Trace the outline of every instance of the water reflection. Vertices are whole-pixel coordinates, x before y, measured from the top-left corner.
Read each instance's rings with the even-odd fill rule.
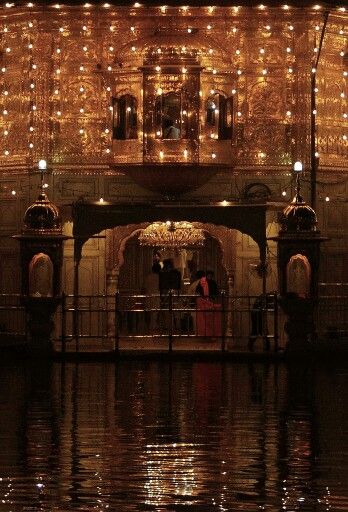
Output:
[[[0,447],[0,511],[84,511],[88,510],[203,511],[300,511],[348,510],[348,417],[346,412],[348,393],[348,369],[321,366],[226,363],[145,361],[125,360],[118,363],[57,363],[3,362],[0,368],[1,398]]]

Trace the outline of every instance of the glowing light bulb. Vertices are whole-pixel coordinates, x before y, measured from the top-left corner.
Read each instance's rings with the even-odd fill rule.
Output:
[[[216,154],[214,153],[212,153],[211,156],[212,159],[215,159],[216,158]]]
[[[56,51],[56,53],[60,54],[61,53],[61,49],[59,48],[57,48]]]
[[[31,150],[34,146],[34,144],[33,143],[29,143],[29,147]]]
[[[110,131],[107,127],[104,131],[107,135]]]
[[[134,52],[135,50],[136,52],[136,50],[135,46],[132,46],[131,50]]]
[[[263,69],[262,72],[263,75],[266,75],[267,73],[267,69]]]
[[[240,50],[238,49],[237,48],[235,52],[237,56],[238,55],[240,54]]]
[[[294,26],[293,25],[289,25],[289,27],[288,27],[290,31],[293,31],[294,30]]]
[[[56,115],[57,113],[57,116],[61,116],[61,111],[57,111]]]
[[[29,129],[30,132],[33,132],[34,131],[34,127],[32,126],[30,126]]]
[[[291,53],[291,48],[289,47],[287,47],[286,50],[287,53]]]
[[[33,44],[31,43],[28,44],[28,49],[32,49],[33,48]]]
[[[85,90],[83,86],[81,86],[79,90],[81,91],[79,92],[84,92],[84,90]]]
[[[84,132],[84,129],[80,129],[79,132],[81,134],[85,133]]]
[[[6,156],[9,155],[9,151],[7,150],[5,150],[4,153]]]
[[[112,46],[110,46],[109,49],[110,52],[113,52],[114,51],[114,47]]]
[[[183,153],[184,154],[184,158],[187,158],[188,156],[188,152],[186,148]]]
[[[231,93],[233,94],[231,95],[235,95],[237,91],[235,90],[237,89],[232,89]]]
[[[84,113],[84,108],[80,108],[80,113]]]
[[[84,52],[87,52],[88,50],[87,46],[84,46],[83,49]]]
[[[108,71],[111,71],[112,69],[113,68],[109,65],[107,68]]]
[[[7,90],[4,90],[3,93],[6,97],[9,93]]]
[[[4,109],[3,111],[3,115],[8,115],[8,113],[7,109]]]
[[[284,196],[284,198],[287,194],[288,193],[284,190],[283,192],[282,190],[282,196]]]
[[[330,201],[330,197],[328,196],[326,196],[325,199],[326,202],[329,202]]]
[[[15,196],[16,194],[16,190],[12,190],[11,193],[11,195]]]
[[[158,66],[156,66],[155,70],[158,72],[162,71],[161,70],[161,68],[158,64]]]
[[[33,64],[32,67],[32,69],[35,69],[33,70],[37,69],[37,65],[35,64]]]
[[[131,26],[130,29],[133,33],[135,31],[135,27],[133,26]]]
[[[265,49],[264,48],[260,48],[259,52],[260,54],[264,54],[265,53]]]
[[[157,91],[157,95],[161,95],[163,91],[162,92],[162,88],[158,88]]]
[[[83,31],[87,31],[87,26],[84,25],[82,28]]]
[[[165,152],[161,151],[159,153],[160,158],[163,159],[164,157],[164,153]]]
[[[190,29],[189,27],[187,30],[188,33],[191,33],[192,31],[191,27]]]
[[[286,113],[286,114],[289,118],[291,115],[291,111],[288,110]]]
[[[109,86],[105,89],[109,92],[111,91],[111,87]]]
[[[237,70],[237,75],[239,75],[239,77],[242,73],[242,71],[241,70]]]
[[[3,136],[7,136],[9,132],[7,131],[9,130],[4,130],[3,134],[5,135]]]

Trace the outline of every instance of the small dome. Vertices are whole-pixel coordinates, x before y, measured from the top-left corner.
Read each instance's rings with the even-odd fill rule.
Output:
[[[310,206],[306,204],[302,197],[297,193],[290,205],[286,207],[283,213],[283,217],[281,221],[282,230],[283,232],[316,231],[317,218],[314,210]]]
[[[47,232],[51,232],[60,233],[62,229],[60,217],[58,208],[48,199],[45,193],[41,191],[39,196],[35,203],[28,207],[25,214],[24,219],[25,226],[24,231]]]

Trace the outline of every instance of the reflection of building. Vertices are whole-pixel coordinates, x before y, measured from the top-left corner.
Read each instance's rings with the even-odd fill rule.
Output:
[[[70,234],[73,227],[71,204],[78,200],[99,202],[101,209],[105,203],[137,204],[180,193],[181,203],[223,201],[252,204],[270,201],[276,203],[290,199],[292,162],[301,159],[307,172],[311,163],[311,104],[312,68],[318,54],[316,106],[316,149],[319,153],[316,209],[321,229],[332,239],[325,249],[322,281],[348,281],[347,248],[344,223],[347,191],[346,32],[344,28],[347,16],[343,9],[332,8],[329,15],[318,7],[197,7],[163,6],[71,5],[53,6],[26,5],[1,7],[0,14],[2,31],[1,76],[2,89],[0,119],[3,134],[0,153],[2,222],[2,235],[18,233],[25,208],[37,197],[35,163],[42,157],[49,162],[48,182],[50,199],[62,209],[66,233]],[[207,220],[202,226],[212,239],[209,265],[229,284],[229,291],[255,294],[261,292],[261,281],[255,269],[260,260],[256,242],[246,233]],[[134,224],[130,215],[129,226],[101,228],[99,238],[90,238],[84,245],[80,269],[79,293],[104,293],[117,280],[124,261],[133,254],[127,239],[147,225],[148,218]],[[0,283],[4,293],[19,289],[16,246],[2,238]],[[73,241],[65,247],[64,280],[66,291],[72,292]],[[151,250],[138,247],[131,273],[140,267],[145,276],[151,261]],[[277,204],[267,212],[267,236],[277,234]],[[181,134],[174,141],[164,137],[163,122],[169,116]],[[272,271],[268,278],[269,290],[277,287],[275,266],[270,256]],[[142,281],[122,274],[120,281],[127,283]],[[310,179],[305,174],[303,188]]]

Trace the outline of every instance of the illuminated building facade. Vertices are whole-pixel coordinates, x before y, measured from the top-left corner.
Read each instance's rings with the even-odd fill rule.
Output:
[[[303,161],[302,192],[317,212],[320,229],[331,239],[323,249],[321,281],[348,282],[347,217],[348,128],[347,81],[348,72],[347,27],[348,16],[344,7],[323,5],[235,6],[222,2],[210,7],[203,2],[200,6],[101,3],[57,4],[7,3],[0,8],[1,59],[0,82],[0,125],[1,263],[0,283],[3,292],[19,291],[18,246],[7,238],[19,231],[25,210],[35,199],[40,178],[36,163],[43,158],[49,163],[45,178],[50,199],[62,210],[65,235],[73,232],[72,204],[76,201],[131,204],[179,199],[181,203],[218,203],[241,204],[269,203],[267,236],[276,235],[279,228],[279,213],[292,197],[294,187],[292,169],[294,161]],[[135,234],[148,225],[145,217],[141,224],[105,230],[84,245],[80,270],[79,293],[111,293],[118,284],[128,291],[138,291],[145,273],[151,262],[151,249],[139,247]],[[223,284],[233,293],[260,293],[261,283],[257,270],[259,255],[257,245],[249,236],[236,230],[203,222],[199,225],[207,234],[206,250],[201,252],[199,265],[212,266]],[[63,286],[68,293],[73,291],[73,244],[72,240],[64,246]],[[268,289],[277,289],[274,242],[270,242]]]

